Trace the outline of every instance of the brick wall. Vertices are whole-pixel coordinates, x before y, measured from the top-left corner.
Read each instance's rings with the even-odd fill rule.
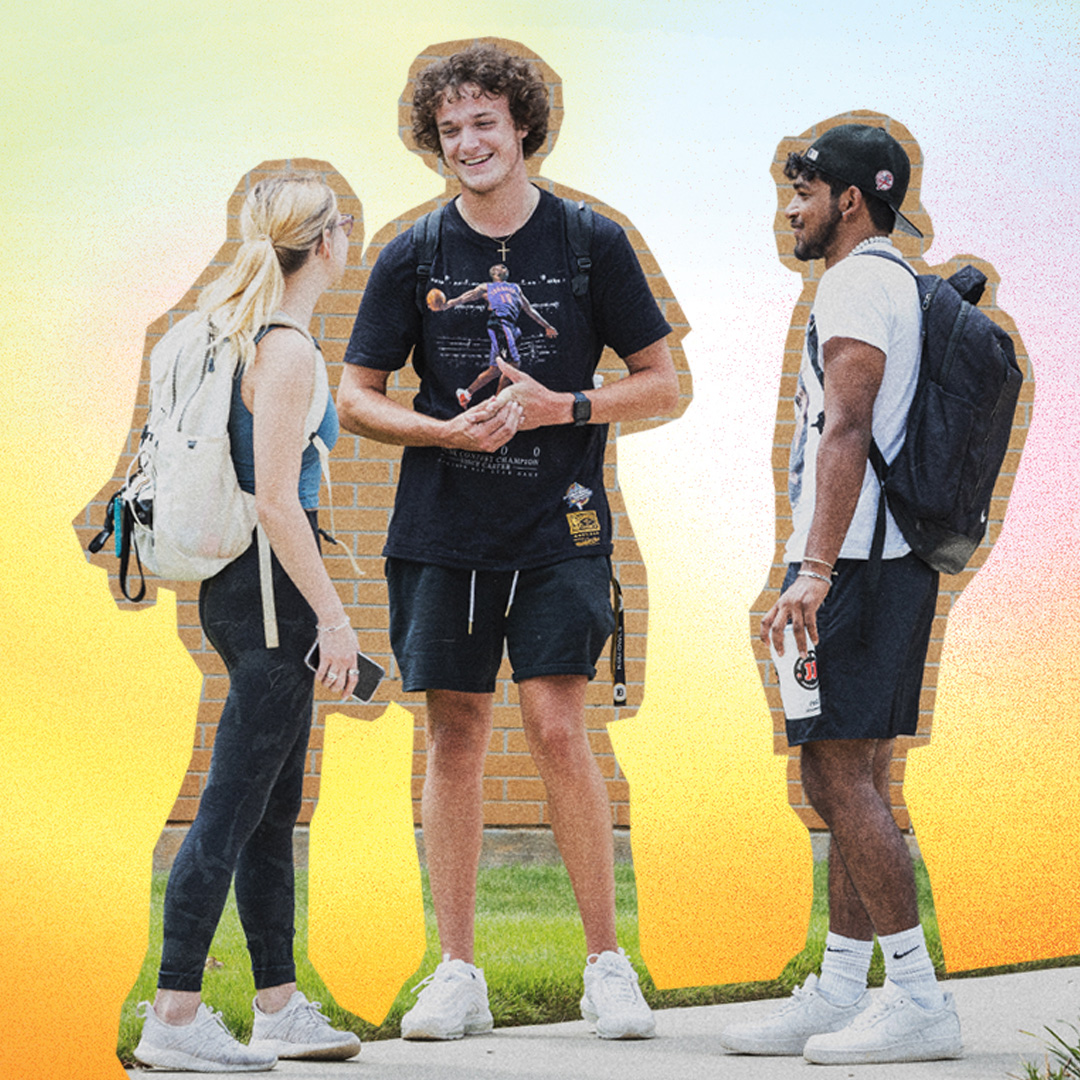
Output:
[[[1034,390],[1033,371],[1013,321],[997,305],[997,291],[1000,279],[990,264],[971,255],[958,255],[945,264],[928,267],[922,257],[932,244],[933,232],[930,217],[919,200],[924,165],[921,151],[910,132],[901,124],[881,114],[859,110],[838,115],[793,138],[784,138],[777,148],[771,171],[779,196],[774,229],[780,258],[784,265],[803,274],[804,286],[794,310],[786,342],[773,450],[777,531],[777,547],[767,586],[755,602],[750,618],[755,654],[773,718],[775,752],[788,755],[789,802],[809,828],[824,828],[824,823],[807,803],[801,786],[799,753],[787,747],[779,688],[767,646],[756,637],[761,618],[778,597],[786,566],[782,560],[784,544],[792,529],[787,492],[788,455],[794,430],[793,404],[801,358],[804,333],[824,262],[802,263],[794,257],[794,237],[784,211],[794,191],[782,173],[789,151],[803,152],[822,132],[840,124],[853,122],[883,126],[905,147],[913,165],[903,213],[925,234],[921,240],[896,231],[892,241],[920,272],[936,272],[945,278],[965,264],[972,263],[988,276],[988,283],[979,307],[1012,335],[1024,380],[1009,450],[995,489],[986,536],[962,574],[942,576],[920,701],[920,718],[916,736],[898,738],[891,770],[893,812],[900,827],[907,829],[911,824],[903,798],[902,783],[908,750],[929,742],[940,658],[947,617],[953,603],[985,560],[1002,527],[1007,503],[1030,422]]]
[[[340,540],[352,550],[365,575],[357,580],[346,557],[325,546],[324,559],[359,636],[361,649],[384,665],[388,674],[371,705],[341,708],[336,703],[320,702],[312,731],[301,821],[309,820],[317,800],[324,716],[333,710],[374,719],[391,700],[403,703],[416,717],[414,795],[418,823],[425,748],[423,695],[404,695],[389,645],[387,597],[381,554],[398,475],[400,449],[343,433],[331,457],[335,527]],[[320,299],[311,328],[322,347],[334,389],[340,379],[344,351],[366,279],[381,248],[421,214],[458,194],[451,178],[439,199],[412,209],[379,231],[362,253],[361,204],[344,179],[327,162],[296,160],[264,163],[245,175],[228,202],[228,240],[178,304],[148,327],[142,370],[130,434],[112,478],[74,522],[83,547],[100,527],[105,503],[121,482],[135,451],[148,406],[149,351],[171,325],[193,309],[199,290],[230,262],[238,246],[240,208],[247,190],[265,173],[290,168],[318,171],[337,192],[341,210],[357,217],[344,280]],[[613,755],[605,724],[633,711],[642,700],[648,596],[645,570],[617,484],[615,437],[662,423],[659,419],[611,426],[605,472],[614,522],[615,562],[625,601],[628,705],[616,710],[605,665],[587,693],[587,728],[612,800],[614,822],[629,825],[628,786]],[[548,823],[544,790],[527,750],[508,664],[504,660],[495,695],[495,721],[484,784],[484,817],[487,825],[535,825]],[[228,685],[223,664],[204,639],[197,617],[198,583],[170,583],[176,591],[179,633],[204,675],[191,765],[169,819],[172,824],[192,821],[204,785],[215,733]],[[550,91],[552,118],[547,143],[528,163],[535,182],[557,194],[586,201],[624,226],[673,332],[670,341],[682,384],[681,412],[690,399],[690,378],[680,341],[690,327],[642,238],[624,216],[587,196],[544,179],[539,171],[557,136],[562,116],[561,82],[555,72],[512,41],[499,43],[538,64]],[[400,131],[405,144],[442,175],[437,156],[417,151],[408,128],[408,102],[415,73],[435,57],[452,53],[467,42],[452,42],[425,51],[414,64],[400,103]],[[387,392],[396,400],[409,403],[419,383],[410,364],[391,377]],[[598,366],[608,382],[625,374],[625,366],[608,350]],[[89,559],[109,571],[112,593],[121,603],[114,557],[103,553]],[[330,528],[324,487],[320,523]],[[152,601],[156,590],[151,582],[146,603]]]

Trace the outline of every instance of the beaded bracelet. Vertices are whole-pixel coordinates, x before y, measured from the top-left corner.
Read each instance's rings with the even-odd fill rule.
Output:
[[[824,582],[831,586],[832,582],[829,577],[807,570],[800,569],[797,574],[797,576],[810,578]]]

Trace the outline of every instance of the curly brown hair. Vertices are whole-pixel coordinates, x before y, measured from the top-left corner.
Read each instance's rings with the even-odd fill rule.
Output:
[[[445,99],[455,100],[464,85],[475,85],[486,95],[506,98],[512,118],[517,128],[527,131],[523,144],[523,154],[527,158],[537,151],[546,140],[550,107],[546,86],[534,65],[491,44],[477,43],[460,52],[432,64],[422,70],[417,77],[412,106],[412,131],[415,142],[422,149],[442,155],[435,114]]]

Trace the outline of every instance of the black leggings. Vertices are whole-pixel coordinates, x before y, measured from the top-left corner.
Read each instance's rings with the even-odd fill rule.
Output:
[[[197,815],[179,851],[169,877],[164,906],[164,939],[158,986],[170,990],[199,991],[210,945],[222,912],[234,872],[237,905],[251,957],[256,989],[294,982],[294,879],[292,833],[301,805],[306,753],[312,716],[314,675],[302,662],[316,635],[316,616],[274,558],[273,575],[280,645],[271,651],[265,647],[256,540],[244,554],[200,587],[199,617],[207,638],[226,663],[231,685],[217,730],[209,773]]]

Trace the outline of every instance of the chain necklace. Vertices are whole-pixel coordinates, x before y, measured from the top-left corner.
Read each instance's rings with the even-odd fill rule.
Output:
[[[863,240],[853,248],[850,254],[854,254],[871,245],[877,243],[884,243],[892,246],[891,239],[887,236],[872,236]]]
[[[536,200],[525,219],[519,226],[503,237],[494,236],[478,226],[468,217],[459,198],[457,205],[459,213],[469,228],[495,243],[499,251],[499,257],[505,263],[509,250],[509,240],[530,221],[540,201],[539,190],[534,188],[536,192]]]

